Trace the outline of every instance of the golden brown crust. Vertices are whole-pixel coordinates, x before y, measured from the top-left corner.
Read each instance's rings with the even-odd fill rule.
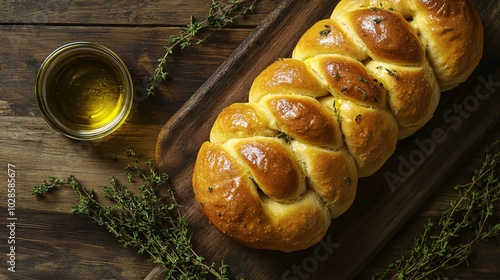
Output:
[[[286,136],[301,142],[319,146],[332,148],[341,147],[343,144],[342,136],[336,116],[332,112],[325,108],[315,99],[303,96],[279,95],[271,95],[262,99],[261,103],[267,110],[273,118],[278,130],[284,132]]]
[[[473,71],[482,54],[482,27],[477,13],[466,0],[341,0],[330,18],[320,21],[310,28],[298,42],[291,58],[280,59],[271,64],[254,80],[249,93],[249,103],[236,103],[223,110],[216,120],[210,134],[210,141],[203,144],[198,154],[193,172],[193,189],[198,204],[211,223],[224,234],[249,247],[289,252],[304,249],[313,245],[325,235],[332,219],[344,213],[354,201],[359,177],[366,177],[377,171],[394,152],[398,140],[409,136],[426,124],[431,118],[439,102],[440,92],[458,85]]]
[[[395,118],[389,111],[372,108],[359,105],[351,101],[338,99],[334,97],[325,97],[320,100],[325,107],[333,108],[339,116],[341,123],[341,128],[345,143],[349,152],[356,161],[359,177],[366,177],[371,175],[378,170],[392,154],[394,152],[398,138],[398,124]]]
[[[354,36],[346,33],[339,21],[331,19],[324,19],[315,24],[301,37],[294,50],[292,57],[298,60],[303,61],[311,57],[322,54],[331,54],[333,53],[344,54],[359,61],[363,61],[369,58],[364,47],[360,42],[355,40]]]
[[[287,147],[283,140],[272,137],[255,137],[253,138],[247,138],[236,141],[231,141],[227,143],[233,154],[240,160],[244,162],[256,184],[260,186],[260,190],[267,196],[276,201],[283,202],[293,200],[305,191],[305,185],[304,178],[299,165],[295,157]]]
[[[332,14],[331,18],[337,20],[347,13],[360,9],[385,10],[392,10],[400,14],[410,22],[419,36],[421,41],[426,48],[426,55],[436,75],[441,91],[450,90],[466,80],[478,65],[483,53],[484,29],[477,11],[468,0],[409,0],[405,1],[397,0],[344,0],[339,2]]]
[[[320,195],[327,204],[329,208],[332,219],[337,217],[346,211],[352,203],[355,197],[358,178],[358,173],[355,161],[346,149],[342,149],[334,151],[303,144],[295,141],[292,146],[298,157],[303,164],[306,172],[310,188]]]
[[[439,86],[430,66],[426,64],[420,67],[406,67],[393,65],[376,61],[371,61],[366,66],[379,80],[389,92],[388,99],[388,104],[399,125],[399,140],[408,137],[421,128],[431,119],[436,108],[439,102],[440,96]]]
[[[332,94],[341,98],[345,98],[365,106],[382,107],[386,107],[386,90],[378,83],[377,79],[367,72],[365,66],[360,62],[351,58],[339,55],[321,55],[308,59],[306,63],[322,80],[329,89]]]
[[[318,97],[325,96],[329,94],[318,81],[317,77],[312,74],[302,61],[291,59],[280,59],[266,68],[254,81],[249,92],[249,102],[258,102],[263,96],[273,94],[296,94],[305,95],[313,97]]]
[[[262,237],[261,244],[249,244],[248,246],[255,248],[279,250],[287,252],[305,249],[318,242],[323,238],[331,222],[331,217],[328,210],[319,196],[313,190],[308,190],[303,196],[293,203],[287,204],[281,204],[275,201],[264,198],[263,201],[265,209],[273,222],[271,231]],[[247,234],[243,237],[246,238]]]
[[[388,111],[369,108],[360,106],[348,101],[341,102],[339,110],[342,117],[342,131],[349,151],[356,161],[358,168],[358,176],[363,177],[369,176],[379,170],[380,168],[395,150],[398,137],[398,127],[395,118]]]
[[[211,130],[210,140],[214,143],[223,143],[232,138],[241,138],[255,136],[273,136],[278,133],[270,127],[270,122],[264,110],[258,104],[252,103],[235,103],[224,109],[218,116]]]
[[[331,219],[328,209],[323,203],[320,197],[314,191],[307,191],[299,196],[292,202],[285,204],[276,201],[264,195],[261,197],[254,182],[250,178],[250,171],[226,148],[221,144],[205,142],[200,149],[194,169],[193,183],[195,196],[198,204],[211,223],[222,233],[249,247],[285,251],[291,251],[304,249],[310,246],[312,242],[318,242],[324,235],[330,223]]]
[[[343,17],[348,25],[364,43],[367,49],[368,55],[373,59],[394,64],[405,65],[421,65],[424,61],[424,51],[420,41],[410,25],[401,15],[388,10],[364,8],[345,13]]]
[[[483,52],[483,27],[479,15],[470,2],[465,0],[414,0],[415,4],[415,13],[414,20],[416,25],[420,26],[419,31],[428,43],[428,54],[429,60],[436,74],[441,90],[446,91],[455,87],[467,79],[479,63]]]
[[[196,199],[202,210],[212,224],[218,228],[222,233],[231,235],[234,232],[242,232],[246,231],[250,236],[259,236],[264,234],[266,230],[262,225],[268,223],[268,218],[261,205],[259,195],[256,187],[250,178],[249,173],[243,165],[230,155],[230,153],[220,144],[210,143],[206,142],[201,147],[197,161],[194,168],[193,186]]]

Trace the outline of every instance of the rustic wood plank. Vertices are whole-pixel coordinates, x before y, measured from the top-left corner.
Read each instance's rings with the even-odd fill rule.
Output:
[[[46,199],[38,199],[30,195],[31,186],[39,183],[49,175],[61,177],[74,174],[87,186],[99,190],[113,175],[125,180],[122,168],[131,160],[123,155],[125,147],[133,147],[140,159],[154,155],[156,138],[164,124],[208,78],[209,84],[229,73],[236,74],[228,79],[235,80],[245,70],[247,75],[255,75],[260,70],[234,65],[216,70],[268,12],[272,11],[277,4],[276,0],[261,0],[256,14],[222,31],[217,31],[200,46],[196,46],[171,57],[169,70],[171,77],[154,98],[137,102],[127,122],[113,135],[102,140],[89,142],[70,140],[53,131],[41,118],[33,98],[33,84],[36,71],[46,55],[61,44],[78,40],[90,40],[102,43],[113,49],[127,62],[137,88],[144,85],[144,77],[154,69],[154,60],[163,54],[164,39],[184,25],[191,14],[202,17],[206,14],[206,0],[194,1],[154,1],[126,2],[121,6],[112,1],[93,0],[85,1],[80,0],[14,1],[3,1],[0,13],[0,110],[0,165],[11,163],[16,165],[18,177],[17,194],[18,225],[17,234],[18,258],[16,278],[3,265],[0,271],[0,279],[142,279],[155,267],[143,256],[139,256],[131,249],[125,249],[104,229],[84,219],[69,214],[69,207],[77,202],[70,190],[64,190]],[[201,222],[192,224],[196,246],[202,249],[201,253],[214,260],[227,259],[236,272],[263,279],[278,278],[295,265],[299,266],[312,255],[310,250],[289,255],[249,250],[233,243],[227,253],[226,243],[207,243],[206,240],[225,240],[214,231],[203,233],[208,227],[191,202],[186,205],[190,222],[200,218]],[[462,91],[470,91],[482,84],[478,78],[500,81],[498,73],[500,43],[499,5],[491,1],[474,1],[485,21],[487,43],[485,51],[488,60],[464,87]],[[415,221],[435,214],[447,201],[450,196],[446,193],[436,197],[418,213],[394,239],[397,245],[390,245],[359,275],[369,277],[371,271],[379,270],[411,240]],[[293,44],[289,44],[290,37],[279,38],[288,28],[289,18],[277,16],[287,8],[281,8],[273,17],[281,22],[263,21],[267,28],[276,27],[276,34],[268,38],[253,38],[254,53],[264,52],[268,61],[274,60],[273,55],[286,56]],[[469,278],[498,279],[498,253],[494,242],[493,248],[480,248],[483,257],[488,253],[492,257],[482,261],[463,275]],[[469,135],[469,124],[483,121],[474,114],[498,105],[494,102],[487,107],[482,104],[463,124],[464,135]],[[234,54],[244,62],[262,59],[258,56],[248,56],[248,42]],[[324,278],[323,273],[337,261],[324,261],[308,279]],[[447,104],[461,104],[466,98],[461,94],[448,97]],[[5,225],[7,209],[4,201],[0,206],[0,224]],[[468,180],[469,175],[459,169],[449,177]],[[350,255],[338,252],[348,249],[347,242],[334,250],[338,258]],[[301,1],[306,11],[319,1]],[[459,150],[468,150],[453,141],[444,143]],[[338,224],[353,227],[347,216]],[[0,198],[6,198],[6,187],[0,187]],[[218,93],[214,92],[212,104],[226,101],[216,99]],[[6,182],[6,172],[0,172],[0,182]],[[351,215],[362,215],[365,208],[361,207]],[[289,8],[289,15],[298,14],[297,8]],[[449,107],[444,106],[438,114],[439,119]],[[297,37],[306,25],[295,28]],[[110,160],[110,154],[120,155],[117,161]],[[269,275],[269,264],[278,263]],[[3,241],[0,247],[4,255],[7,247]],[[327,15],[330,6],[320,9]],[[186,187],[187,200],[193,199]],[[414,139],[427,139],[425,133]],[[239,87],[228,86],[227,90],[234,90]],[[343,234],[332,232],[332,238]],[[498,87],[493,87],[493,92],[498,93]],[[209,78],[215,70],[216,76]],[[367,191],[364,196],[374,194]]]
[[[473,175],[473,170],[479,168],[483,163],[485,154],[484,149],[490,144],[500,139],[500,127],[497,125],[489,134],[469,151],[467,157],[450,175],[436,191],[408,221],[367,266],[358,274],[359,279],[370,279],[372,275],[383,272],[388,265],[399,258],[404,255],[408,255],[408,251],[413,244],[414,238],[423,231],[423,225],[430,219],[437,221],[441,212],[449,208],[450,201],[458,199],[460,195],[453,189],[454,185],[467,183]],[[447,272],[450,279],[500,279],[500,268],[498,265],[500,256],[498,250],[500,247],[500,238],[494,238],[489,241],[476,244],[467,263],[461,265],[452,271]],[[500,216],[500,209],[496,208],[494,214],[493,221],[497,221]],[[460,236],[459,239],[464,242],[469,242],[469,236]]]
[[[0,45],[0,61],[10,61],[0,64],[0,76],[2,76],[2,87],[0,87],[0,100],[10,104],[14,114],[21,116],[32,116],[39,115],[33,93],[34,80],[38,69],[48,54],[61,45],[75,41],[90,41],[103,44],[116,52],[124,61],[128,67],[133,79],[137,94],[136,103],[147,104],[144,112],[157,112],[152,119],[149,114],[134,113],[130,120],[135,123],[152,122],[163,124],[197,89],[223,62],[249,33],[252,29],[237,29],[214,31],[210,34],[206,34],[206,39],[202,45],[195,45],[184,50],[179,50],[170,57],[167,69],[170,75],[169,80],[160,90],[159,95],[143,103],[148,78],[153,74],[157,64],[156,60],[164,55],[165,38],[178,32],[178,28],[149,28],[101,27],[96,30],[75,26],[62,27],[44,26],[0,26],[0,37],[6,39],[5,43]]]
[[[16,167],[18,176],[17,203],[19,227],[16,232],[17,237],[18,271],[16,275],[24,279],[74,279],[75,274],[81,279],[143,279],[154,266],[143,256],[137,256],[133,249],[124,249],[105,229],[92,224],[88,221],[69,214],[70,206],[77,204],[76,197],[69,191],[64,191],[45,200],[31,196],[30,191],[32,186],[40,183],[49,176],[64,177],[73,174],[85,185],[100,190],[101,186],[107,184],[113,175],[125,180],[123,167],[132,161],[124,155],[125,147],[133,147],[139,159],[154,157],[156,137],[163,125],[230,54],[239,43],[251,32],[251,28],[234,28],[205,32],[208,36],[202,45],[192,47],[170,56],[168,70],[171,76],[156,96],[149,99],[137,98],[127,122],[117,131],[110,136],[98,141],[76,141],[68,139],[57,133],[47,125],[38,112],[33,94],[34,77],[43,60],[55,48],[70,41],[86,40],[101,43],[116,51],[128,65],[140,98],[145,89],[145,79],[155,70],[157,58],[163,55],[165,38],[178,32],[178,27],[143,27],[103,26],[90,28],[83,26],[10,25],[2,24],[0,28],[0,37],[6,40],[0,46],[0,100],[1,104],[0,141],[2,148],[0,155],[1,164],[13,163]],[[2,204],[0,208],[3,221],[7,212],[6,205]],[[116,162],[110,159],[110,154],[117,154],[120,158]],[[6,197],[6,188],[1,188],[0,197]],[[6,269],[1,269],[0,278],[6,275]],[[6,173],[1,172],[2,181],[6,181]]]
[[[18,236],[16,250],[18,257],[17,261],[18,265],[16,274],[23,279],[97,279],[141,279],[153,268],[153,264],[149,262],[146,256],[136,254],[133,249],[125,248],[110,234],[100,227],[84,218],[75,216],[68,213],[64,215],[42,210],[51,204],[46,202],[44,208],[41,204],[37,210],[24,210],[19,212],[16,235]]]
[[[0,161],[4,167],[9,163],[15,165],[16,173],[16,257],[17,279],[76,279],[94,279],[97,275],[105,279],[142,279],[153,267],[144,256],[139,256],[132,250],[123,248],[105,229],[94,224],[86,219],[69,214],[70,206],[78,204],[77,197],[69,189],[61,191],[44,199],[39,199],[31,195],[31,187],[52,176],[62,178],[74,174],[88,187],[92,187],[99,193],[102,186],[108,184],[113,174],[122,180],[126,180],[123,168],[129,160],[123,153],[126,144],[138,147],[137,151],[140,155],[151,154],[153,134],[148,137],[131,136],[130,132],[123,135],[121,130],[111,137],[101,141],[88,142],[70,140],[56,133],[39,117],[2,116],[0,139],[2,146]],[[135,132],[145,135],[155,131],[151,126],[136,127]],[[4,222],[7,217],[7,206],[6,201],[0,205],[1,218]],[[117,162],[110,159],[111,152],[120,155]],[[0,272],[0,277],[8,275],[5,265]],[[3,182],[7,181],[6,172],[1,172],[0,177]],[[2,188],[1,196],[6,199],[6,188]],[[2,243],[1,249],[9,248]]]
[[[36,1],[11,1],[3,1],[0,13],[0,23],[48,25],[108,25],[159,26],[185,26],[189,21],[191,15],[200,20],[204,20],[208,13],[211,0],[192,1],[176,0],[169,0],[157,1],[153,0],[139,1],[113,1],[91,0],[58,0]],[[253,15],[242,21],[238,21],[234,24],[248,26],[255,26],[270,12],[275,8],[276,4],[274,0],[259,0],[257,7]]]
[[[1,120],[0,124],[1,164],[15,164],[17,172],[16,205],[18,222],[16,231],[17,273],[19,279],[126,279],[143,279],[154,266],[143,256],[138,256],[133,249],[125,249],[103,228],[69,214],[70,206],[78,202],[72,191],[63,191],[46,199],[38,199],[30,194],[31,186],[40,183],[49,176],[63,177],[73,174],[85,185],[98,191],[115,175],[125,181],[123,167],[131,160],[124,155],[124,147],[132,147],[142,159],[154,156],[156,137],[165,122],[222,63],[260,20],[272,2],[264,0],[254,15],[223,30],[209,30],[201,35],[209,37],[199,46],[193,46],[170,57],[168,69],[170,77],[156,97],[146,100],[137,98],[128,121],[115,134],[98,141],[76,141],[65,138],[52,130],[40,117],[33,95],[34,77],[44,58],[53,50],[64,43],[83,40],[98,42],[116,51],[128,65],[140,98],[144,91],[145,79],[155,70],[157,58],[163,56],[165,40],[185,25],[191,13],[202,18],[209,9],[198,1],[147,1],[142,3],[128,2],[119,7],[118,3],[101,1],[49,1],[39,2],[7,1],[0,12],[0,77]],[[7,211],[6,204],[1,204],[0,217],[5,221]],[[3,267],[0,271],[0,278],[13,276]],[[118,161],[109,160],[111,154],[119,155]],[[6,188],[1,188],[0,196],[6,198]],[[1,172],[0,177],[5,183],[6,172]]]

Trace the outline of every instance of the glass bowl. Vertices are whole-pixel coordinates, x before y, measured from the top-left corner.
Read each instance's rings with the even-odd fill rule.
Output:
[[[43,117],[52,128],[68,137],[79,140],[93,140],[101,138],[110,134],[120,127],[126,119],[132,107],[133,99],[133,83],[129,72],[124,62],[112,50],[99,44],[88,42],[74,42],[62,46],[53,51],[42,64],[36,77],[34,93],[38,106]]]

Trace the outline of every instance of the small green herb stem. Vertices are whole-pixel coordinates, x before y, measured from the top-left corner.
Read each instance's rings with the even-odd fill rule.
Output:
[[[499,150],[500,140],[490,145],[487,150],[485,159],[481,168],[477,170],[469,183],[455,186],[460,197],[450,202],[450,207],[440,215],[439,221],[435,224],[429,220],[424,226],[423,232],[416,238],[408,256],[404,256],[390,264],[383,274],[374,276],[373,279],[443,279],[445,271],[456,267],[467,260],[475,244],[492,237],[500,236],[500,223],[494,223],[490,217],[494,215],[493,208],[500,199],[500,187],[497,164],[500,159],[500,154]],[[470,232],[474,235],[467,242],[457,243],[459,237],[466,232]]]
[[[190,20],[185,28],[181,28],[179,34],[170,36],[165,47],[165,54],[161,58],[157,60],[158,63],[153,76],[150,78],[149,85],[146,93],[146,97],[154,95],[156,91],[157,85],[161,82],[166,80],[168,74],[165,70],[167,62],[167,57],[177,48],[184,49],[189,46],[202,43],[205,39],[194,40],[201,30],[211,27],[219,29],[234,21],[236,19],[244,16],[254,11],[257,0],[229,0],[227,4],[223,4],[220,0],[212,0],[208,14],[205,21],[197,21],[191,16]]]
[[[124,247],[133,247],[141,254],[146,253],[153,263],[160,265],[167,279],[203,279],[207,274],[219,279],[228,279],[226,265],[222,263],[218,268],[215,263],[208,264],[193,249],[188,231],[189,227],[180,210],[181,206],[177,204],[172,190],[168,187],[166,174],[159,174],[154,170],[152,162],[148,160],[147,164],[150,170],[149,174],[143,173],[137,165],[132,166],[137,173],[130,173],[131,176],[141,178],[145,184],[139,186],[140,195],[134,194],[112,177],[110,186],[103,187],[104,196],[113,202],[114,206],[102,206],[98,201],[96,195],[92,189],[85,188],[73,175],[64,180],[51,177],[39,186],[34,186],[32,193],[36,195],[43,195],[61,185],[69,185],[79,197],[79,204],[71,207],[71,214],[81,214],[99,225],[103,226],[121,242]],[[159,186],[165,187],[166,196],[160,196],[157,192]]]

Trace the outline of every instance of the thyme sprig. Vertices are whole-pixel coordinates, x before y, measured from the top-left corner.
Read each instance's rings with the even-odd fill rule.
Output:
[[[257,0],[228,0],[226,4],[218,0],[213,0],[209,5],[209,11],[205,21],[198,21],[191,15],[190,20],[186,27],[180,28],[179,33],[175,35],[171,35],[167,41],[167,46],[165,46],[165,55],[157,60],[158,63],[153,76],[150,78],[146,94],[147,97],[154,95],[159,84],[167,79],[169,73],[166,71],[167,57],[173,53],[176,48],[184,49],[192,45],[196,45],[201,43],[205,40],[196,37],[204,29],[209,28],[214,28],[219,29],[233,22],[238,18],[254,12]]]
[[[489,146],[486,152],[485,160],[480,168],[474,171],[474,175],[469,183],[457,185],[453,188],[458,191],[459,197],[451,202],[449,208],[443,212],[437,222],[429,220],[424,226],[423,232],[415,239],[412,247],[407,256],[402,257],[389,265],[383,274],[374,275],[373,279],[446,279],[445,272],[467,261],[473,246],[477,243],[500,235],[500,223],[495,223],[490,219],[494,214],[494,206],[498,206],[500,199],[500,184],[497,165],[500,158],[500,139]],[[465,242],[459,242],[466,234],[473,236]]]
[[[204,279],[209,276],[219,279],[229,279],[229,269],[226,264],[206,263],[203,257],[197,254],[193,249],[190,237],[188,224],[180,212],[181,207],[177,202],[173,193],[168,184],[168,175],[163,173],[157,173],[151,160],[147,160],[145,164],[147,171],[143,171],[144,167],[136,162],[125,168],[129,182],[133,176],[138,182],[138,194],[129,190],[113,176],[110,181],[110,186],[103,187],[104,197],[112,202],[112,206],[105,206],[99,202],[95,191],[82,185],[75,176],[70,176],[65,179],[50,177],[41,184],[32,188],[32,195],[42,196],[58,187],[70,187],[77,195],[79,199],[79,204],[71,207],[70,213],[81,215],[104,227],[111,233],[126,247],[134,247],[138,253],[148,255],[152,262],[162,266],[165,274],[165,279]],[[162,191],[161,196],[158,191]]]

